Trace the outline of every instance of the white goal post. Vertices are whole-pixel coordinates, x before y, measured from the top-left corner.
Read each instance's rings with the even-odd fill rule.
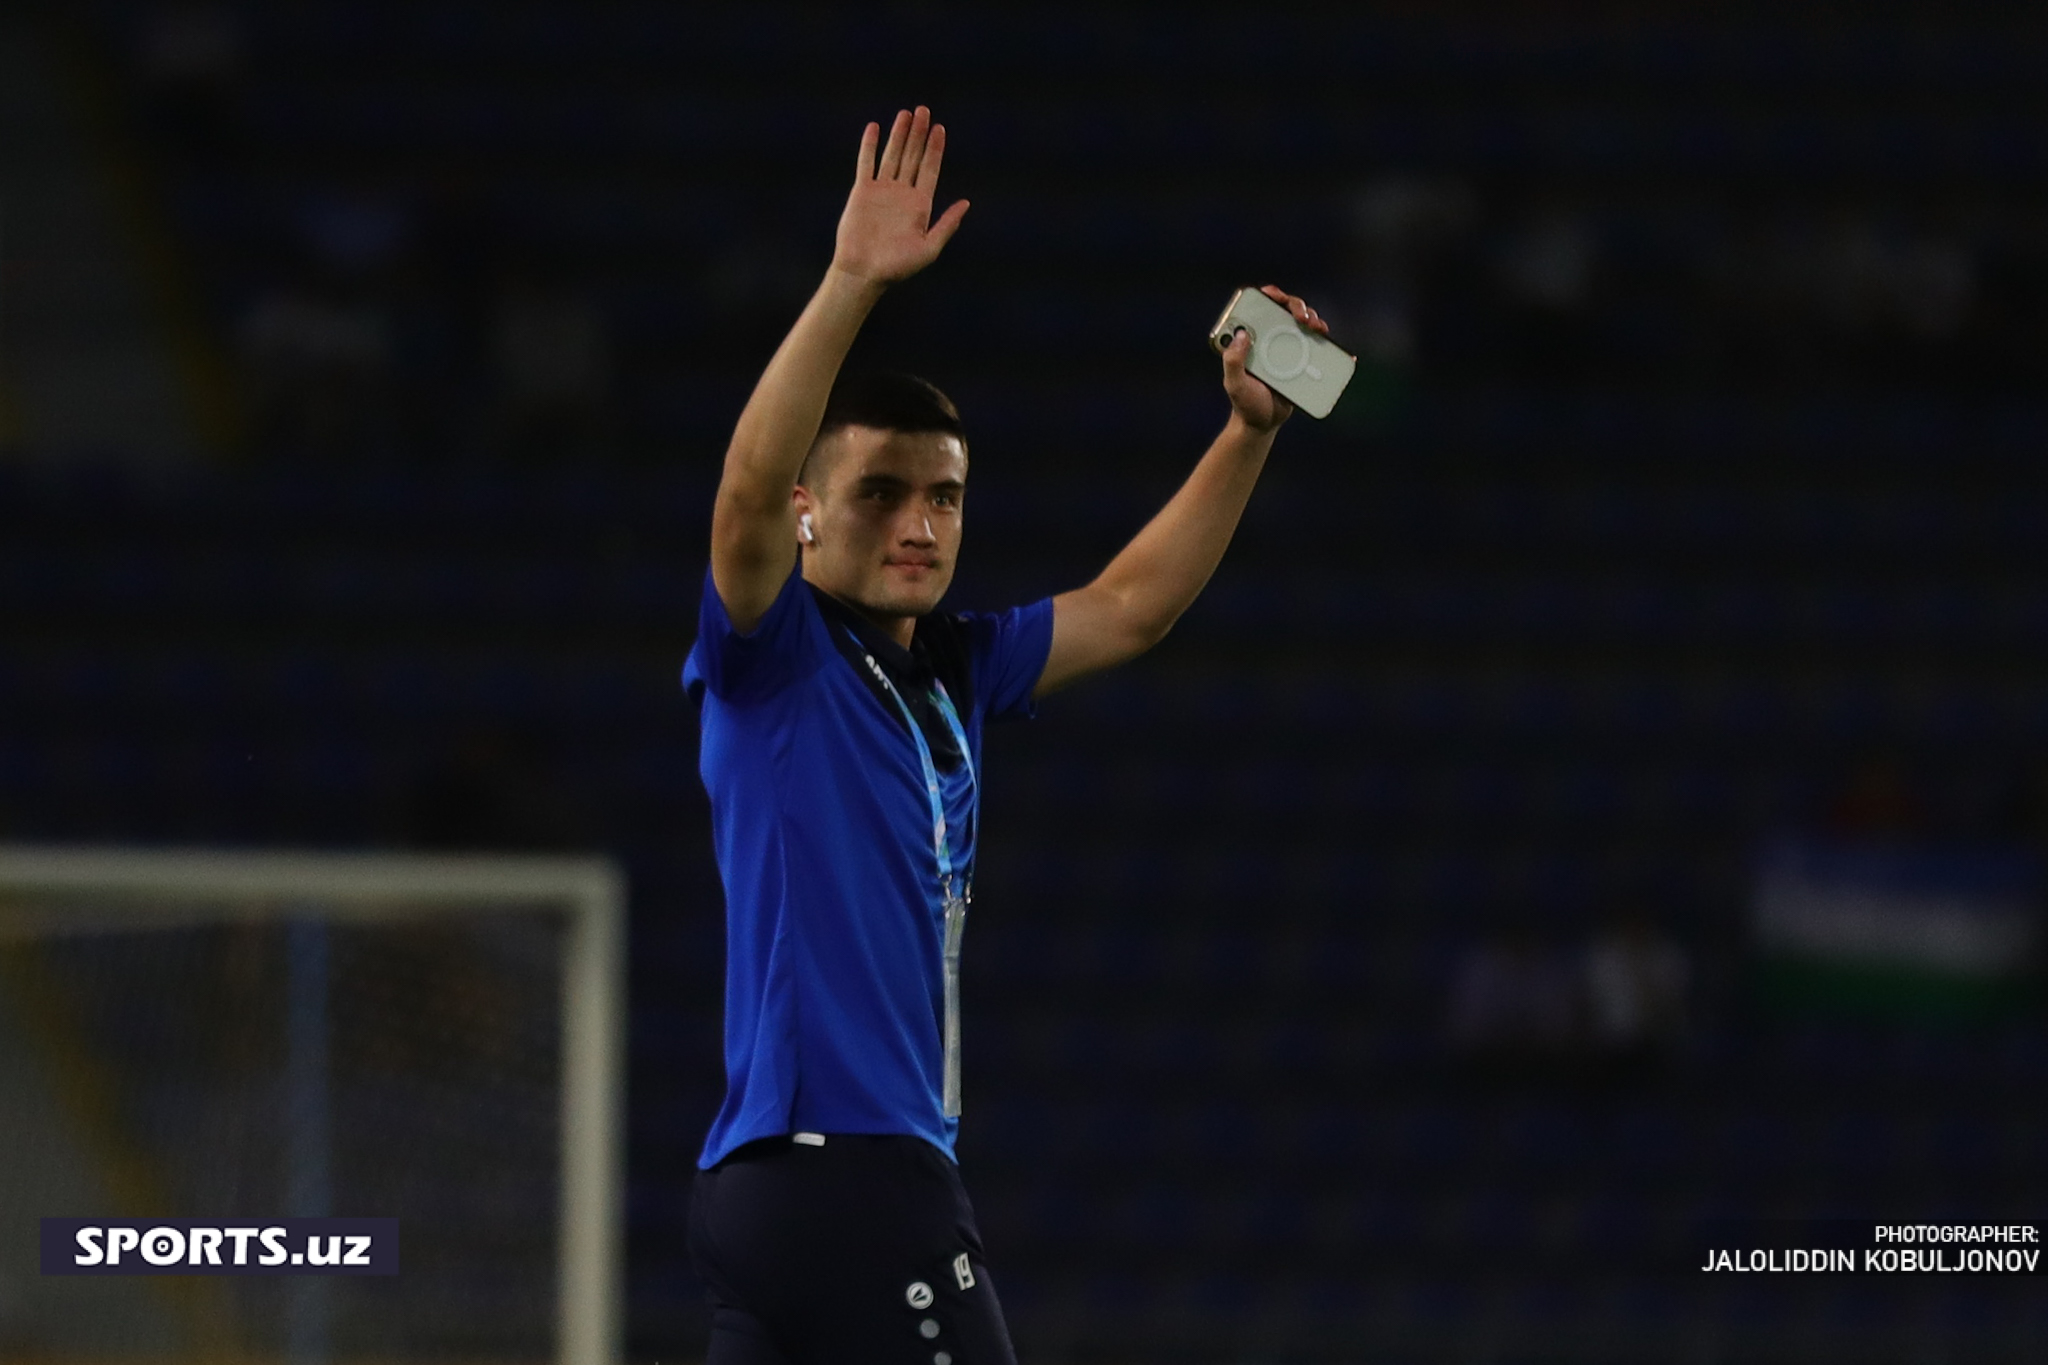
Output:
[[[337,925],[479,908],[554,910],[565,915],[560,984],[561,1041],[560,1164],[555,1358],[559,1365],[615,1365],[623,1351],[624,877],[613,862],[595,857],[330,853],[0,845],[0,940],[241,920],[277,920],[310,903]]]

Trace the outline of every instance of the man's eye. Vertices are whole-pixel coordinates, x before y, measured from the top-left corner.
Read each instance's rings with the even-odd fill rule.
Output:
[[[935,504],[942,507],[950,507],[956,504],[956,496],[949,494],[939,494],[934,497]]]

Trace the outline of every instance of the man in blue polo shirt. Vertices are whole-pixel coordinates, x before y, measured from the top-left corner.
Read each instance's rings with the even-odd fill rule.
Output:
[[[1179,492],[1090,585],[999,614],[938,614],[959,553],[968,458],[959,412],[934,386],[902,375],[840,381],[839,369],[863,321],[887,288],[933,262],[967,213],[964,201],[931,218],[945,134],[923,107],[866,128],[830,271],[764,373],[734,431],[714,509],[710,568],[684,684],[701,709],[701,763],[727,901],[726,1096],[703,1150],[691,1208],[690,1251],[712,1297],[711,1365],[972,1364],[1015,1361],[952,1155],[960,1111],[959,949],[971,899],[984,724],[1029,713],[1037,696],[1151,648],[1194,599],[1222,557],[1289,404],[1244,371],[1250,341],[1240,335],[1222,356],[1230,419]],[[1266,287],[1307,326],[1328,330],[1301,300]]]

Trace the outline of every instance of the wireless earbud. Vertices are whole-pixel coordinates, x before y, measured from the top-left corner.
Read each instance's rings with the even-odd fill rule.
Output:
[[[799,519],[800,534],[805,543],[816,544],[816,538],[812,523],[812,514],[806,513],[801,515]]]

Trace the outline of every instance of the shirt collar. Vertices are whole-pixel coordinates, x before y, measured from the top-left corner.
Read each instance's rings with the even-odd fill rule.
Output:
[[[914,632],[911,648],[906,649],[883,632],[857,611],[814,584],[807,583],[826,618],[845,626],[891,675],[902,680],[920,696],[929,689],[937,676],[921,643]]]

